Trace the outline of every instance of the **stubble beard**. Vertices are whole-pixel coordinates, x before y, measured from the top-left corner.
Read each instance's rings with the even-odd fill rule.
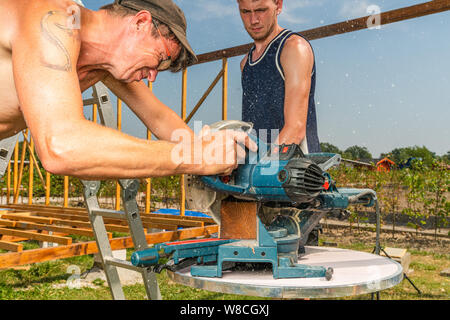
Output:
[[[263,41],[267,39],[272,33],[275,28],[276,24],[276,20],[273,20],[273,21],[266,33],[265,33],[262,35],[258,36],[254,35],[247,30],[247,31],[252,39],[255,41]]]

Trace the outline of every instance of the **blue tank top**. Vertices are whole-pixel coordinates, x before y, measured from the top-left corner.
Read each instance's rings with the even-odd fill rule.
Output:
[[[269,44],[261,57],[253,62],[251,57],[255,47],[252,48],[248,54],[247,61],[243,69],[242,76],[243,99],[242,102],[242,120],[248,122],[252,122],[257,133],[263,141],[271,142],[271,129],[278,129],[280,132],[284,125],[284,109],[285,89],[284,74],[280,60],[281,52],[286,40],[295,33],[285,29],[278,34]],[[314,63],[311,79],[311,87],[309,97],[306,132],[306,142],[307,148],[306,153],[320,152],[320,148],[317,130],[317,125],[315,103],[314,99],[316,75],[316,68]],[[267,139],[261,134],[260,129],[267,129]]]

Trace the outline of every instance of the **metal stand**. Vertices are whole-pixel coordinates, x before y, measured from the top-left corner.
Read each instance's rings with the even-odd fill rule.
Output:
[[[380,214],[380,210],[378,202],[378,200],[377,199],[375,204],[376,206],[376,243],[374,248],[372,252],[378,255],[380,255],[380,251],[381,251],[385,254],[387,258],[392,259],[381,246],[380,243],[381,220]],[[403,271],[403,277],[407,279],[411,285],[415,288],[420,296],[421,292],[415,285],[409,277]],[[380,300],[380,292],[376,292],[371,294],[371,299],[374,300],[374,295],[376,295],[376,300]]]
[[[12,156],[16,143],[17,143],[19,134],[4,139],[0,141],[0,178],[4,175]]]
[[[119,181],[122,191],[121,195],[124,211],[118,211],[100,208],[97,197],[100,186],[100,181],[82,181],[84,186],[84,197],[97,244],[102,263],[111,292],[114,300],[124,300],[125,298],[117,269],[117,267],[124,268],[141,273],[144,281],[144,285],[148,298],[154,300],[161,300],[161,296],[155,273],[150,267],[135,267],[129,261],[118,259],[113,257],[103,218],[126,220],[128,224],[134,246],[137,251],[148,249],[144,228],[140,216],[136,198],[139,187],[139,180],[132,180],[124,179]],[[83,106],[97,104],[102,125],[112,128],[117,128],[116,124],[113,117],[113,110],[107,88],[100,82],[93,86],[93,98],[84,101]]]

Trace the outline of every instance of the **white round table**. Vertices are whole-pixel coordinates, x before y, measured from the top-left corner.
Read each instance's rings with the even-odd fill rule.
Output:
[[[217,292],[233,294],[290,299],[307,298],[330,298],[360,295],[384,290],[400,283],[403,278],[403,271],[400,264],[388,258],[374,254],[351,250],[329,247],[305,247],[306,253],[300,256],[298,263],[308,265],[330,267],[334,270],[332,278],[328,281],[324,278],[296,278],[274,279],[271,270],[253,271],[223,271],[223,278],[192,277],[190,273],[190,267],[174,272],[167,272],[170,278],[177,283],[196,288]]]

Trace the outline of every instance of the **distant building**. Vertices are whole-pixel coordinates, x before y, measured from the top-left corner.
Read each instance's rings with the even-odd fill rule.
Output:
[[[383,171],[388,172],[395,166],[395,162],[387,158],[384,158],[379,161],[376,163],[377,171],[381,172]]]
[[[345,159],[344,158],[340,160],[342,164],[348,167],[357,168],[362,168],[370,170],[375,170],[376,168],[372,162],[370,162],[370,160],[366,159],[358,161],[355,160]]]

